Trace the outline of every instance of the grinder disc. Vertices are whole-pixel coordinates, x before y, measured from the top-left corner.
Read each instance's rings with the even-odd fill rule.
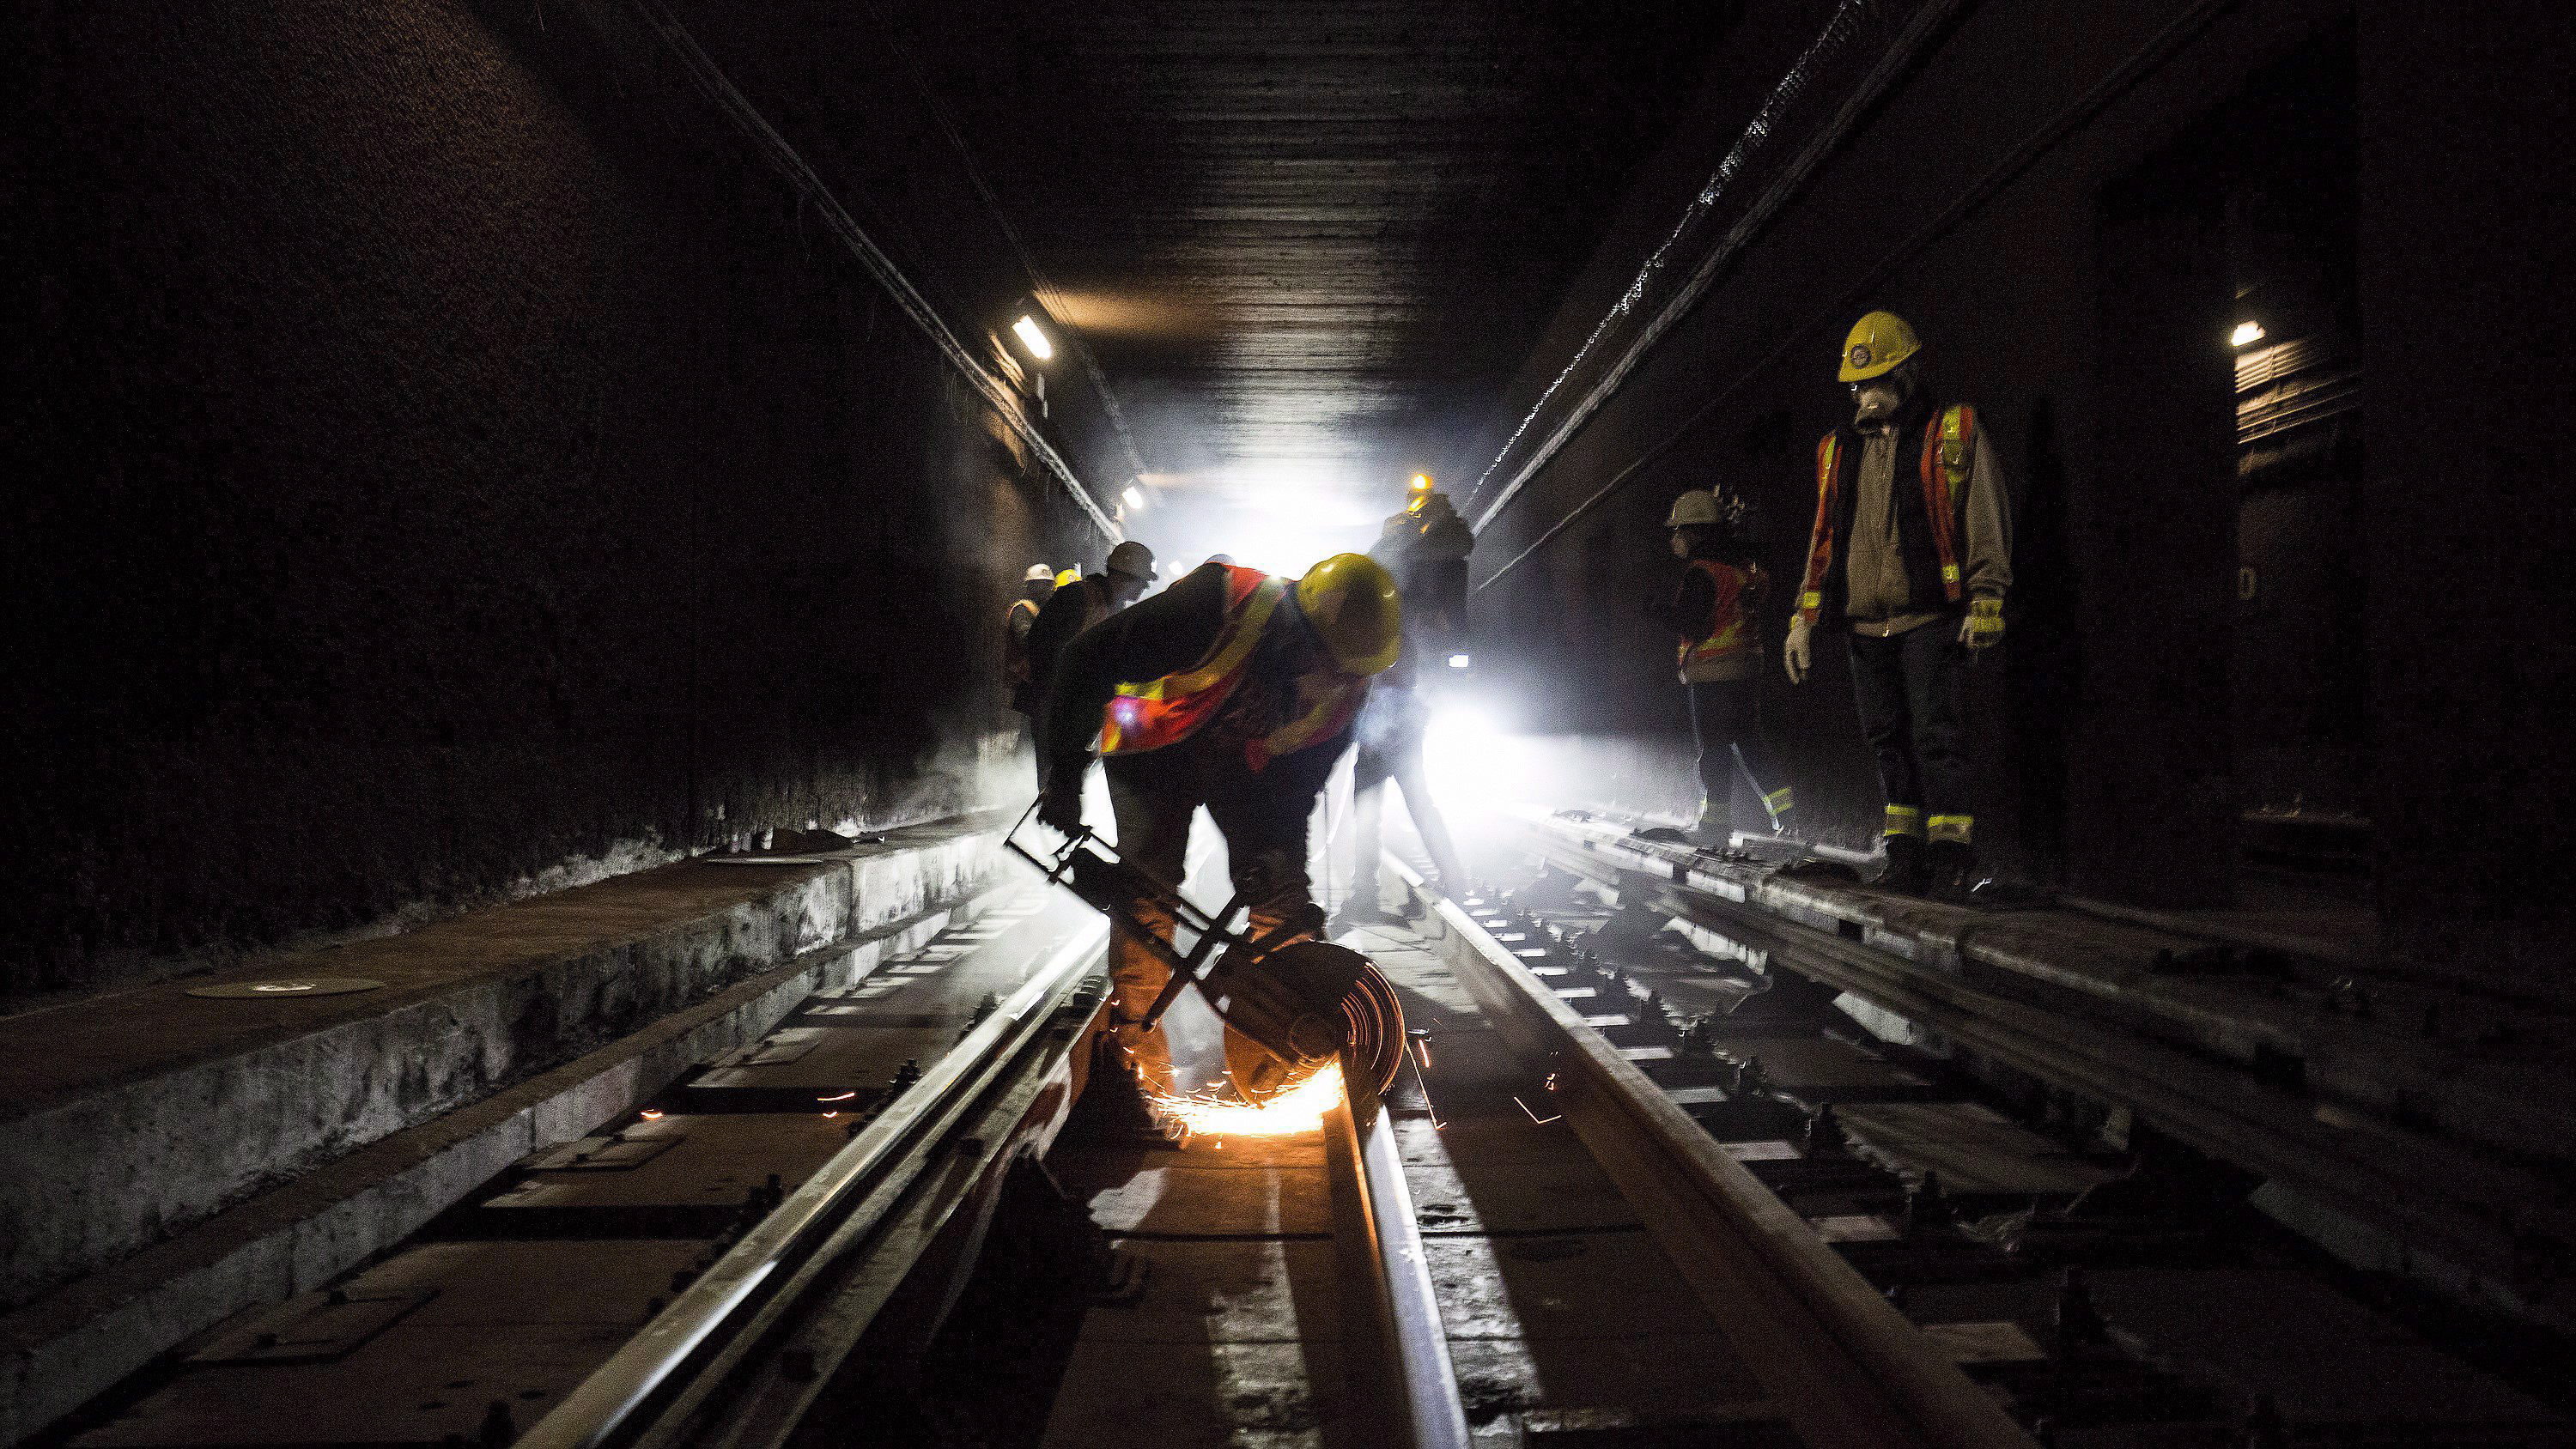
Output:
[[[1329,942],[1310,940],[1285,945],[1249,966],[1230,956],[1209,973],[1205,983],[1219,1016],[1242,1038],[1259,1047],[1271,1061],[1236,1061],[1233,1073],[1238,1089],[1256,1095],[1303,1076],[1337,1053],[1343,1057],[1352,1089],[1382,1092],[1393,1084],[1406,1045],[1400,1006],[1391,985],[1364,954]]]

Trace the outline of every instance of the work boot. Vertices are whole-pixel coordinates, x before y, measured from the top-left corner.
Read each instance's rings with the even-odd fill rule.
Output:
[[[1730,807],[1704,805],[1700,812],[1690,842],[1702,848],[1714,848],[1723,849],[1731,845],[1733,833]]]
[[[1876,883],[1881,889],[1909,894],[1921,894],[1926,881],[1925,842],[1913,835],[1899,834],[1884,837],[1885,866]]]
[[[1982,877],[1972,845],[1964,841],[1941,840],[1931,842],[1925,852],[1925,869],[1928,893],[1944,901],[1959,904],[1972,903],[1974,889]]]
[[[1083,1090],[1062,1131],[1074,1140],[1137,1147],[1178,1147],[1187,1135],[1156,1106],[1156,1085],[1147,1081],[1147,1073],[1114,1028],[1094,1038],[1094,1053]]]

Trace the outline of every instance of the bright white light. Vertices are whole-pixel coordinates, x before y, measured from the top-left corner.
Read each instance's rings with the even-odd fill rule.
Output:
[[[1474,705],[1461,701],[1436,706],[1427,725],[1424,760],[1433,795],[1452,816],[1479,813],[1520,796],[1527,761],[1522,742],[1504,733],[1492,717]]]
[[[1012,330],[1024,346],[1036,360],[1043,362],[1051,359],[1054,349],[1051,341],[1032,316],[1022,315],[1013,325]]]
[[[1460,652],[1449,655],[1447,659],[1448,667],[1455,669],[1468,669],[1471,665],[1472,661],[1470,653]]]
[[[1136,486],[1130,485],[1123,489],[1121,497],[1130,510],[1143,510],[1146,505],[1145,497]]]
[[[2232,345],[2241,348],[2262,340],[2266,336],[2265,329],[2257,322],[2248,319],[2236,325],[2231,336]]]

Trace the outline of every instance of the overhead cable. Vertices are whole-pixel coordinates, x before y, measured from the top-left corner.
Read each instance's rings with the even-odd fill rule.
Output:
[[[631,0],[634,9],[681,63],[702,92],[730,118],[770,165],[805,201],[913,321],[1060,482],[1101,533],[1115,541],[1125,536],[1061,455],[1039,432],[1010,386],[981,363],[894,262],[859,225],[796,150],[766,120],[694,38],[658,0]]]
[[[1516,469],[1473,523],[1481,533],[1619,388],[1636,365],[1701,300],[1722,267],[1761,231],[1823,158],[1839,145],[1859,118],[1929,49],[1929,42],[1969,0],[1928,0],[1916,8],[1836,114],[1700,259],[1694,269]],[[1620,296],[1522,419],[1468,493],[1471,503],[1506,464],[1525,435],[1617,326],[1643,305],[1662,277],[1683,259],[1679,251],[1733,194],[1740,175],[1785,127],[1786,115],[1826,67],[1848,47],[1874,13],[1888,8],[1879,0],[1846,0],[1773,88],[1713,173]]]

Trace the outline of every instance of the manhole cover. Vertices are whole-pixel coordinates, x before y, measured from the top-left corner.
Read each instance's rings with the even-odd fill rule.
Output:
[[[267,999],[348,994],[379,989],[384,982],[359,978],[312,977],[229,983],[189,988],[186,993],[192,997],[234,999]]]

